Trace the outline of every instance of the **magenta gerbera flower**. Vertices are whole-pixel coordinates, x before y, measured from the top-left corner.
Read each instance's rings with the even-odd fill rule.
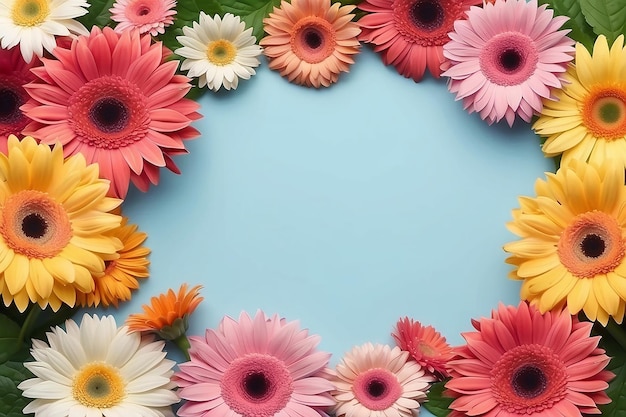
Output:
[[[184,97],[190,88],[189,79],[176,73],[178,61],[163,62],[165,50],[160,43],[152,43],[149,35],[141,35],[136,31],[118,33],[107,27],[101,29],[94,27],[89,36],[81,36],[67,48],[56,47],[55,54],[58,60],[43,59],[43,66],[32,70],[39,79],[25,86],[32,98],[20,108],[33,120],[23,131],[47,144],[62,142],[65,156],[81,152],[89,163],[99,163],[101,176],[111,181],[111,195],[122,198],[126,196],[130,180],[142,191],[159,181],[159,168],[163,167],[178,172],[170,156],[185,152],[184,141],[200,134],[190,123],[201,116],[196,111],[200,105]]]
[[[115,28],[116,31],[121,32],[128,30],[137,29],[141,33],[149,33],[153,36],[165,33],[165,28],[173,23],[176,12],[176,0],[116,0],[113,5],[109,10],[112,20],[118,23]]]
[[[453,28],[454,21],[463,18],[471,5],[482,4],[482,0],[364,0],[357,7],[370,13],[357,21],[362,30],[358,40],[373,44],[375,52],[380,52],[384,63],[388,65],[393,65],[400,74],[417,82],[421,80],[427,68],[434,77],[438,78],[441,73],[440,65],[444,62],[443,47],[449,40],[448,34]]]
[[[442,75],[449,77],[449,90],[456,94],[457,100],[463,100],[464,108],[470,112],[478,112],[481,118],[491,124],[505,118],[509,125],[513,124],[516,115],[527,122],[542,109],[542,98],[551,98],[551,88],[560,88],[568,63],[573,59],[574,41],[567,37],[568,30],[559,30],[568,17],[553,16],[553,12],[544,5],[538,7],[537,0],[496,0],[494,4],[486,3],[483,8],[471,7],[466,20],[455,21],[454,31],[449,34],[451,40],[443,48],[444,56],[450,61],[444,65],[450,66]]]
[[[8,49],[0,49],[0,152],[7,154],[7,141],[10,134],[21,136],[23,128],[27,125],[30,119],[24,115],[19,107],[28,101],[29,95],[23,86],[36,78],[30,70],[41,63],[36,56],[27,64],[22,56],[19,46]]]
[[[590,337],[592,322],[580,322],[565,310],[554,310],[541,314],[537,308],[522,301],[518,307],[501,305],[492,312],[492,317],[473,321],[476,331],[462,334],[467,344],[456,350],[458,357],[448,363],[452,378],[445,386],[456,399],[451,404],[452,413],[448,417],[475,416],[503,417],[518,416],[549,417],[558,416],[579,417],[583,414],[600,414],[597,404],[606,404],[611,401],[604,391],[614,374],[604,369],[610,359],[598,345],[599,336]]]
[[[177,414],[182,417],[220,416],[241,417],[268,417],[272,416],[291,417],[305,417],[326,416],[325,410],[335,403],[329,393],[334,387],[325,376],[330,354],[316,350],[320,338],[300,329],[297,322],[287,322],[277,316],[269,318],[261,311],[252,318],[243,312],[237,320],[225,316],[217,330],[207,330],[204,338],[191,336],[190,361],[180,365],[180,371],[173,377],[180,387],[179,396],[186,401]]]

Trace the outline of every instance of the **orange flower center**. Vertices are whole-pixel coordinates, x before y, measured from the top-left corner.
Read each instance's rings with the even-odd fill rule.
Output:
[[[4,205],[0,210],[0,233],[9,247],[14,251],[30,258],[48,258],[56,256],[68,243],[72,236],[71,224],[64,208],[45,193],[33,190],[23,190],[7,198]]]
[[[594,211],[578,215],[574,220],[563,232],[559,240],[557,251],[561,262],[572,275],[582,278],[591,278],[614,270],[623,260],[625,253],[625,248],[621,233],[621,229],[614,217],[602,212]]]
[[[330,23],[324,19],[317,16],[308,16],[299,20],[294,26],[291,32],[291,38],[290,42],[292,51],[299,58],[304,61],[313,64],[321,62],[331,55],[335,49],[336,43],[335,31]]]
[[[582,117],[585,127],[596,137],[611,140],[619,138],[623,138],[626,134],[626,90],[621,88],[601,88],[591,92],[589,96],[584,99],[582,110]]]

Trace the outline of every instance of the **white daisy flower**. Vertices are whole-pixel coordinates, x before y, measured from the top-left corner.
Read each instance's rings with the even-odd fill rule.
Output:
[[[47,334],[49,344],[35,339],[30,352],[35,360],[24,364],[36,377],[22,382],[17,387],[23,391],[23,396],[35,399],[23,409],[24,414],[34,413],[36,417],[53,416],[137,416],[174,417],[170,406],[178,401],[178,397],[172,390],[176,385],[170,380],[175,362],[165,358],[164,345],[162,341],[155,342],[136,333],[129,333],[127,327],[118,328],[113,316],[98,317],[85,314],[80,325],[72,320],[67,321],[65,330],[57,327]]]
[[[217,14],[212,18],[201,12],[199,22],[193,22],[193,27],[183,27],[184,36],[178,36],[177,39],[184,47],[176,49],[175,53],[185,58],[181,66],[181,70],[189,70],[187,75],[192,78],[198,78],[199,87],[207,86],[214,91],[218,91],[222,85],[228,90],[237,88],[239,78],[248,79],[255,74],[254,68],[261,64],[258,57],[262,52],[262,48],[256,44],[256,39],[252,34],[252,28],[245,29],[245,25],[238,16],[228,13],[222,18]]]
[[[87,29],[74,19],[86,14],[89,3],[84,0],[0,0],[0,48],[9,49],[19,44],[23,58],[28,64],[32,59],[33,55],[42,56],[44,48],[51,53],[56,46],[55,36],[68,36],[74,34],[88,34]]]

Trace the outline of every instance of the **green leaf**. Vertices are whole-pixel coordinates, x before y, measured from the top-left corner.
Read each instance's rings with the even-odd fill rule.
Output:
[[[623,33],[626,23],[626,1],[622,0],[580,0],[581,9],[587,21],[593,28],[594,32],[598,35],[602,34],[606,36],[610,46],[618,36]]]
[[[87,14],[76,19],[85,26],[89,30],[91,30],[92,26],[96,26],[103,27],[107,25],[111,22],[109,9],[113,6],[114,0],[91,0],[90,3]]]
[[[7,361],[17,352],[24,347],[23,344],[19,343],[19,336],[21,328],[18,324],[3,314],[0,314],[0,363],[3,363]]]
[[[571,30],[568,36],[572,39],[583,44],[591,52],[596,36],[592,28],[587,21],[581,10],[580,0],[540,0],[539,4],[547,4],[554,10],[556,15],[567,16],[570,18],[562,27]]]
[[[444,387],[446,381],[442,381],[433,384],[430,389],[427,395],[428,400],[422,405],[431,413],[437,417],[446,417],[451,411],[449,407],[453,400],[453,398],[445,396],[444,393],[445,388]]]
[[[263,19],[266,17],[273,11],[273,8],[280,5],[281,0],[222,0],[222,6],[225,12],[229,12],[239,16],[245,23],[247,28],[252,27],[253,29],[253,34],[256,38],[258,43],[264,36]]]
[[[26,415],[22,413],[22,409],[31,401],[22,396],[22,391],[17,388],[18,383],[34,376],[23,366],[22,362],[6,362],[0,366],[0,415],[6,417],[22,417]],[[34,414],[27,414],[31,416]]]
[[[626,416],[626,351],[624,348],[613,335],[620,338],[622,343],[626,342],[626,330],[623,325],[617,325],[614,321],[610,321],[606,328],[596,325],[594,331],[602,336],[600,344],[606,351],[606,354],[612,358],[606,369],[611,371],[615,374],[615,378],[610,382],[606,394],[611,398],[612,402],[608,404],[599,407],[602,412],[602,417],[622,417]]]
[[[176,7],[177,13],[173,24],[166,28],[166,32],[158,37],[169,49],[173,51],[181,46],[175,37],[183,35],[182,28],[186,26],[191,27],[194,21],[199,21],[200,11],[204,11],[206,15],[213,16],[216,14],[224,14],[222,8],[217,0],[179,0]]]

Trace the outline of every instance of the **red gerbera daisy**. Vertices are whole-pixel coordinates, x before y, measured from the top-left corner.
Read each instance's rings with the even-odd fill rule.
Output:
[[[483,0],[365,0],[357,7],[371,13],[358,20],[362,30],[359,40],[374,44],[374,50],[381,53],[383,61],[386,65],[393,65],[400,74],[417,82],[421,81],[427,67],[432,75],[437,78],[441,75],[440,65],[444,62],[443,45],[449,41],[448,32],[453,30],[454,21],[464,18],[466,11],[473,5],[482,4]]]
[[[89,163],[99,163],[101,175],[111,181],[111,195],[122,198],[126,197],[130,179],[141,191],[146,191],[150,183],[157,184],[159,179],[159,168],[164,167],[179,173],[170,156],[185,152],[184,140],[196,137],[200,133],[189,125],[199,117],[197,103],[184,97],[190,87],[188,78],[175,74],[179,61],[164,62],[164,49],[160,43],[151,43],[150,35],[140,35],[137,31],[118,33],[107,27],[101,29],[94,27],[89,36],[80,36],[68,49],[57,47],[54,52],[58,60],[43,59],[43,66],[33,71],[39,79],[25,87],[33,98],[21,108],[33,121],[23,130],[46,144],[61,142],[66,156],[81,152]]]

